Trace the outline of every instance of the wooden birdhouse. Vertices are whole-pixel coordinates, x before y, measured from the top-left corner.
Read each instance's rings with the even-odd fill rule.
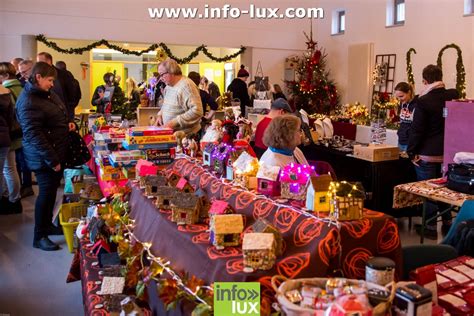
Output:
[[[336,219],[341,221],[348,220],[356,220],[362,218],[363,214],[363,208],[365,196],[365,192],[361,184],[362,183],[350,183],[346,181],[339,182],[331,182],[328,193],[330,200],[330,212]]]
[[[187,193],[193,193],[194,191],[194,189],[188,181],[183,177],[182,176],[176,185],[176,188],[181,191]]]
[[[224,215],[215,215],[214,219],[210,227],[210,241],[216,248],[220,250],[226,247],[231,246],[238,246],[240,243],[240,235],[243,231],[243,219],[242,215],[238,214],[228,214]]]
[[[257,189],[258,193],[268,196],[272,197],[280,195],[281,188],[280,187],[280,183],[278,179],[280,172],[280,167],[276,166],[268,166],[264,164],[261,164],[257,173]]]
[[[273,226],[266,220],[262,218],[259,218],[252,226],[252,231],[255,233],[271,233],[274,235],[275,239],[275,252],[276,256],[279,256],[283,254],[283,238],[281,232]]]
[[[172,187],[176,187],[176,186],[181,178],[181,175],[174,171],[173,171],[167,176],[168,182],[168,184]]]
[[[211,207],[211,204],[209,199],[206,193],[203,189],[199,188],[198,189],[194,194],[200,199],[201,207],[200,214],[200,218],[203,219],[209,217],[209,211]]]
[[[177,223],[179,225],[189,225],[197,223],[199,221],[199,217],[201,206],[200,198],[192,193],[185,193],[179,192],[175,197],[171,199],[172,221]]]
[[[283,169],[280,173],[281,193],[281,197],[284,198],[298,200],[305,200],[310,177],[314,171],[314,167],[306,165],[291,163],[283,168]]]
[[[309,210],[321,212],[330,212],[330,198],[328,195],[329,186],[332,181],[332,177],[330,175],[324,174],[325,175],[313,176],[310,177],[310,181],[307,192],[306,199],[306,208]]]
[[[148,175],[144,177],[143,176],[145,187],[145,194],[148,196],[158,196],[157,191],[159,187],[166,186],[167,182],[166,178],[164,176],[156,175]]]
[[[204,147],[203,154],[203,165],[211,166],[211,159],[212,153],[216,147],[217,146],[213,143],[209,143]]]
[[[157,196],[156,194],[157,199],[155,203],[156,207],[160,209],[166,210],[170,210],[171,208],[171,201],[179,192],[175,187],[163,186],[159,186],[157,190]]]
[[[275,262],[276,257],[275,250],[275,236],[271,233],[246,233],[243,237],[243,244],[242,246],[244,262],[244,272],[252,272],[256,270],[268,270],[272,268]]]
[[[211,156],[211,170],[224,177],[226,176],[226,171],[227,163],[232,151],[234,151],[234,150],[232,146],[225,143],[221,143],[221,144],[214,148],[214,149]]]

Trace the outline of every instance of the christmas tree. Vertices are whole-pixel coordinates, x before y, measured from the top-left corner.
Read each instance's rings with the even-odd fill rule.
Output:
[[[339,96],[334,82],[329,79],[329,71],[326,70],[326,55],[323,50],[318,48],[317,42],[313,41],[311,29],[310,37],[304,33],[308,41],[306,42],[307,50],[302,57],[294,57],[291,61],[296,64],[296,80],[292,81],[286,81],[287,88],[295,100],[295,104],[298,104],[304,110],[310,114],[316,113],[329,114],[335,110],[339,103]]]
[[[122,117],[122,119],[132,120],[137,118],[136,115],[136,111],[139,104],[133,100],[128,100],[123,91],[120,87],[118,82],[113,83],[115,84],[114,92],[112,98],[112,107],[111,114],[120,114]],[[114,70],[114,78],[116,77]]]

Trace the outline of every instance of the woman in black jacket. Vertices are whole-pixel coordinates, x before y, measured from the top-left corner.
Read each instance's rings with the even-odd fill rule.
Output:
[[[56,69],[45,62],[37,62],[33,68],[31,76],[17,102],[17,116],[23,132],[23,147],[26,160],[30,169],[35,172],[39,188],[39,192],[35,206],[35,225],[33,247],[48,251],[58,250],[59,246],[52,242],[48,237],[51,227],[51,223],[56,195],[61,179],[68,148],[68,131],[74,129],[74,123],[69,123],[66,108],[56,93],[50,91],[56,76]]]

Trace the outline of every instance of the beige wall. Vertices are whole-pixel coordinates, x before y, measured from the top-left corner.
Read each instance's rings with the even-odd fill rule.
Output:
[[[418,91],[422,88],[421,75],[423,67],[431,63],[436,64],[437,56],[440,49],[447,44],[455,43],[462,48],[464,64],[466,71],[467,97],[474,98],[474,90],[472,86],[474,49],[474,16],[463,17],[463,10],[464,0],[412,0],[406,1],[406,18],[405,25],[400,27],[385,27],[387,0],[319,0],[317,4],[325,9],[325,19],[318,21],[316,34],[319,42],[323,44],[328,54],[328,65],[335,77],[336,82],[341,86],[342,102],[353,102],[358,100],[348,100],[349,91],[352,85],[348,77],[348,49],[350,45],[365,43],[374,43],[374,55],[381,54],[397,54],[395,80],[397,82],[406,80],[406,52],[413,47],[418,53],[412,56],[413,69],[416,87]],[[448,87],[455,87],[456,68],[456,54],[454,50],[447,50],[444,55],[443,62],[444,80]],[[331,36],[331,12],[337,9],[345,9],[346,15],[346,34]]]
[[[149,18],[147,7],[152,6],[187,7],[191,6],[202,7],[207,3],[217,6],[229,2],[220,0],[173,1],[167,0],[132,1],[126,0],[46,0],[42,1],[32,0],[2,0],[0,12],[0,59],[9,60],[22,52],[22,35],[43,33],[50,38],[62,38],[92,40],[103,38],[117,41],[142,43],[163,42],[169,44],[193,46],[204,44],[213,47],[237,48],[242,45],[252,48],[243,61],[253,75],[257,64],[261,60],[265,72],[273,82],[279,82],[283,77],[284,58],[305,48],[303,30],[309,30],[309,20],[252,20],[246,17],[224,20],[153,20]],[[418,91],[421,85],[421,70],[425,65],[436,62],[438,51],[446,44],[457,43],[463,51],[468,97],[474,97],[474,91],[471,85],[474,65],[474,16],[463,17],[463,0],[406,0],[406,21],[403,27],[385,27],[385,13],[387,0],[319,0],[283,1],[260,0],[252,3],[264,7],[324,7],[325,18],[313,21],[315,40],[326,50],[328,67],[342,94],[342,102],[348,102],[351,89],[357,86],[352,84],[353,78],[349,78],[349,46],[374,42],[374,54],[396,53],[397,57],[395,81],[406,80],[405,65],[405,52],[412,47],[419,53],[413,56],[413,68]],[[331,36],[331,14],[334,9],[346,9],[346,31],[344,35]],[[455,87],[455,51],[447,51],[443,60],[446,84],[450,87]],[[247,1],[231,1],[232,5],[243,7],[253,2]],[[72,65],[79,60],[71,60]]]

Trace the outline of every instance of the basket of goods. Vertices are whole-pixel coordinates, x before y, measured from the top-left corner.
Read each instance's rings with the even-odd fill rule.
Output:
[[[272,286],[276,293],[276,297],[283,314],[290,316],[312,316],[337,315],[384,316],[390,309],[395,293],[393,285],[391,290],[373,283],[357,280],[341,278],[315,278],[287,279],[279,274],[272,277]],[[277,281],[284,281],[278,286]]]

